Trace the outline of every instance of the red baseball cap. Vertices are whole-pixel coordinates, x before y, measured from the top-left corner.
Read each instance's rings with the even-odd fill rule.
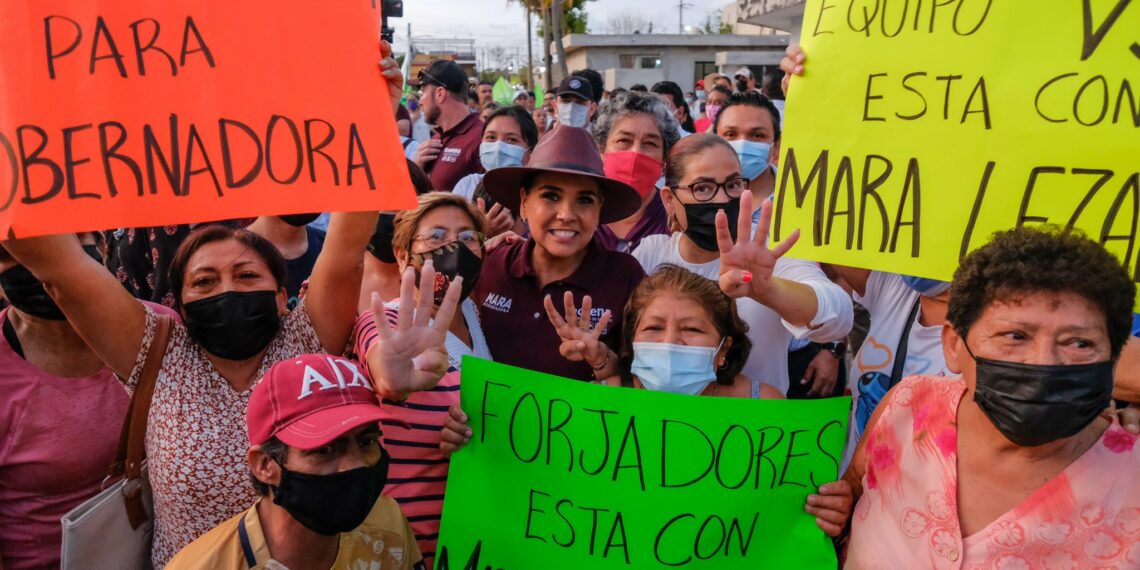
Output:
[[[274,436],[287,445],[305,450],[313,449],[325,445],[351,430],[370,423],[378,424],[383,415],[380,404],[367,371],[355,362],[344,358],[323,354],[309,354],[275,363],[254,390],[250,398],[247,415],[248,431],[251,445],[261,445]]]

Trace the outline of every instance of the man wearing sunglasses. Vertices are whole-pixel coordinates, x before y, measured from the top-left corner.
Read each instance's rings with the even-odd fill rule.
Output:
[[[412,160],[428,173],[434,190],[450,192],[460,179],[470,174],[483,172],[479,154],[479,147],[482,137],[482,123],[477,114],[470,113],[467,104],[468,81],[465,73],[459,65],[450,60],[434,60],[412,80],[408,80],[409,85],[423,89],[419,103],[425,120],[434,126],[432,138],[421,145]]]

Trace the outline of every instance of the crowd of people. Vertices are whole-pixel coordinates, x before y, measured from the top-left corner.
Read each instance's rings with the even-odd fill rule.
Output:
[[[459,403],[462,356],[473,356],[580,381],[698,396],[781,399],[854,397],[846,451],[838,479],[811,490],[804,506],[849,568],[1140,568],[1140,413],[1140,356],[1132,337],[1135,286],[1128,270],[1099,244],[1076,232],[1050,228],[1012,228],[964,258],[951,283],[796,259],[797,232],[774,244],[770,236],[785,94],[807,57],[793,45],[775,75],[756,79],[750,69],[704,77],[688,90],[669,80],[650,86],[608,86],[595,70],[575,70],[541,103],[523,89],[506,108],[494,103],[491,84],[472,82],[454,61],[434,61],[414,78],[403,78],[385,43],[380,71],[388,84],[404,154],[387,160],[392,167],[406,165],[419,199],[417,208],[398,212],[316,213],[0,241],[0,392],[0,570],[58,567],[62,516],[98,492],[118,446],[120,429],[150,353],[161,354],[144,443],[155,512],[151,561],[155,568],[431,568],[439,532],[451,456],[475,436]],[[402,101],[405,79],[417,92]],[[172,320],[168,339],[157,331]]]

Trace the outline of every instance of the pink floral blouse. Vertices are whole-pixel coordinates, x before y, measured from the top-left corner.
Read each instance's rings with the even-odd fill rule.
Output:
[[[1019,505],[970,537],[962,537],[957,510],[957,446],[956,411],[966,389],[964,380],[914,376],[899,385],[867,441],[864,492],[854,511],[846,569],[904,568],[1038,570],[1140,568],[1140,448],[1136,438],[1114,422],[1088,451]]]

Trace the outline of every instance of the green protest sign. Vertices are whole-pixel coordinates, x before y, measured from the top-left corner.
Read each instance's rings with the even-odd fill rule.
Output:
[[[513,104],[514,94],[515,92],[508,81],[500,76],[493,86],[493,98],[495,102],[502,106],[509,106]]]
[[[452,457],[436,564],[436,570],[480,569],[641,568],[836,568],[833,544],[804,510],[805,498],[822,484],[835,480],[845,437],[850,398],[809,401],[780,401],[686,396],[588,384],[464,356],[460,399],[475,435],[469,444]]]

